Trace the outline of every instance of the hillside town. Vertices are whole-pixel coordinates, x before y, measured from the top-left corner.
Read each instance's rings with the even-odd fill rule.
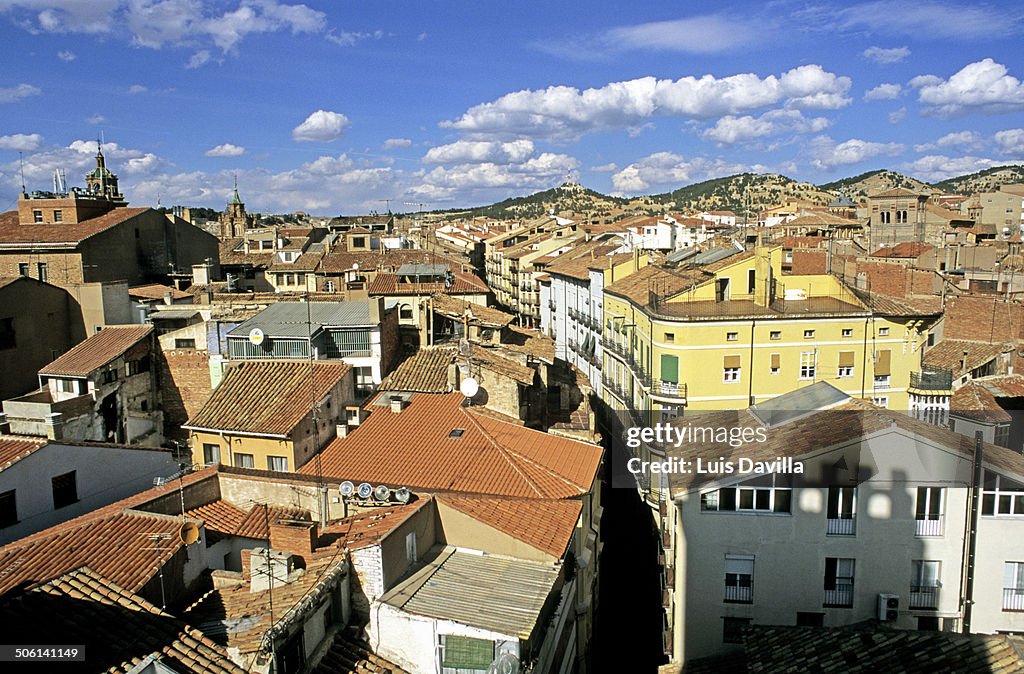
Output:
[[[82,187],[26,191],[0,221],[0,607],[8,643],[82,648],[91,672],[406,672],[410,674],[777,671],[796,661],[800,671],[840,671],[849,653],[883,671],[952,671],[1024,670],[1024,416],[1024,184],[1009,183],[969,195],[925,189],[837,190],[828,202],[790,198],[752,212],[665,208],[657,214],[575,212],[556,200],[584,189],[566,182],[537,218],[499,218],[432,212],[272,217],[248,212],[238,184],[215,219],[194,216],[189,208],[132,207],[99,146]]]

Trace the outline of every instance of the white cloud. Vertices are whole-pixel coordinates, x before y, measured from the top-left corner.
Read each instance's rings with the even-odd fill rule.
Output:
[[[78,57],[75,53],[69,50],[60,50],[57,55],[60,60],[64,62],[69,62],[73,61]]]
[[[876,63],[883,64],[888,64],[900,62],[909,56],[911,52],[909,48],[905,47],[887,48],[872,46],[861,53],[867,59]]]
[[[3,9],[13,13],[16,22],[32,32],[60,32],[98,34],[106,33],[111,30],[114,22],[114,13],[124,4],[124,0],[82,0],[70,2],[59,2],[55,0],[8,0],[3,3]]]
[[[490,162],[503,163],[521,163],[532,157],[535,152],[534,142],[524,139],[506,142],[460,140],[450,144],[438,146],[429,149],[422,160],[426,163],[433,164],[478,163]]]
[[[246,152],[244,147],[234,145],[230,143],[226,143],[214,147],[205,152],[205,156],[212,157],[234,157],[243,155]]]
[[[33,151],[38,148],[42,140],[42,135],[35,133],[31,134],[16,134],[0,136],[0,150]]]
[[[411,139],[403,138],[389,138],[384,141],[383,146],[384,149],[391,149],[411,147],[413,143]]]
[[[807,118],[798,110],[779,109],[766,112],[758,117],[748,116],[739,117],[728,115],[718,120],[714,126],[702,132],[701,137],[726,145],[758,138],[786,133],[805,133],[820,132],[830,125],[830,121],[823,117]]]
[[[435,160],[446,157],[458,163],[434,168],[420,174],[418,183],[409,188],[409,196],[434,202],[451,201],[457,198],[461,200],[495,200],[517,194],[549,188],[565,180],[566,175],[579,168],[579,162],[569,155],[553,153],[533,155],[532,142],[529,154],[523,151],[525,146],[503,148],[501,143],[494,143],[495,147],[478,148],[467,145],[460,146],[456,143],[430,150],[442,149],[441,153],[434,155]],[[491,161],[480,158],[488,156],[505,159]]]
[[[960,132],[952,132],[941,137],[932,143],[920,144],[914,145],[914,152],[923,152],[938,149],[946,148],[955,149],[963,151],[975,151],[980,149],[985,145],[984,140],[978,132],[964,130]]]
[[[602,87],[582,90],[567,86],[554,86],[541,90],[524,90],[507,94],[494,101],[473,106],[457,120],[442,122],[442,127],[491,138],[495,135],[571,140],[594,130],[637,127],[654,116],[673,116],[702,119],[746,112],[781,103],[787,108],[802,109],[814,108],[835,109],[851,103],[847,93],[851,84],[851,79],[825,71],[820,65],[805,65],[790,70],[779,76],[772,75],[762,78],[750,73],[718,78],[708,74],[700,78],[689,76],[674,80],[659,80],[653,77],[610,83]]]
[[[892,100],[898,98],[902,90],[901,84],[892,83],[882,83],[866,92],[864,96],[864,101]]]
[[[312,113],[299,125],[293,129],[292,136],[295,141],[306,142],[318,141],[323,142],[331,142],[341,137],[345,128],[350,125],[348,118],[340,113],[320,109]]]
[[[747,42],[748,24],[720,15],[707,15],[682,19],[653,22],[614,28],[606,32],[600,41],[606,48],[619,49],[644,49],[706,54],[727,51]]]
[[[617,194],[635,194],[648,191],[654,188],[674,188],[708,178],[737,173],[750,169],[751,167],[730,163],[720,159],[708,159],[699,157],[688,160],[682,156],[671,152],[657,152],[628,165],[620,171],[612,175],[612,184]]]
[[[208,50],[203,49],[193,54],[186,64],[186,69],[195,69],[204,65],[210,61],[211,55]]]
[[[13,87],[0,87],[0,103],[9,103],[17,101],[30,96],[40,95],[43,92],[38,87],[23,83]]]
[[[840,166],[855,164],[880,156],[895,156],[904,150],[903,144],[872,142],[854,138],[838,143],[827,136],[819,136],[811,141],[809,148],[811,163],[817,169],[828,170]]]
[[[946,38],[964,40],[1010,35],[1017,30],[1013,16],[1004,8],[996,8],[983,5],[929,0],[876,0],[852,5],[835,11],[826,11],[825,18],[832,29],[865,30],[873,33],[906,35],[916,37],[926,35],[933,39]]]
[[[144,93],[148,91],[148,87],[138,84],[133,84],[128,88],[127,93],[132,95]]]
[[[616,171],[618,168],[617,164],[613,162],[609,163],[590,167],[589,171],[600,173],[610,173]]]
[[[994,140],[1000,153],[1004,155],[1017,155],[1024,156],[1024,129],[1019,128],[1000,131],[994,134]]]
[[[960,175],[976,172],[990,167],[1007,163],[985,158],[973,156],[962,156],[952,157],[941,155],[928,155],[898,166],[899,170],[925,181],[934,182]]]
[[[97,125],[105,123],[108,120],[101,114],[97,113],[90,116],[85,120],[87,124],[93,125]]]
[[[969,64],[947,80],[933,75],[917,76],[910,81],[910,86],[918,90],[918,99],[926,113],[946,117],[954,117],[974,112],[992,114],[1024,110],[1024,86],[1019,79],[1008,74],[1007,68],[989,57],[981,61]]]
[[[907,111],[906,107],[902,107],[897,110],[890,112],[888,116],[889,122],[892,124],[897,124],[903,120],[906,117]]]

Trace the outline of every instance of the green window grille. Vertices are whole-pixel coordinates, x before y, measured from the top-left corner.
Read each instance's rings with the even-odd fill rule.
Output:
[[[443,666],[449,668],[487,670],[494,659],[494,645],[492,641],[467,637],[447,635],[444,639],[444,657]]]

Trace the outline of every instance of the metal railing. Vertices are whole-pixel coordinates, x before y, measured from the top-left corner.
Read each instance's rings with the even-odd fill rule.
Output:
[[[679,383],[663,381],[658,381],[654,383],[653,394],[664,397],[668,397],[685,400],[687,396],[687,385],[684,383]]]
[[[917,609],[937,609],[939,600],[939,586],[923,586],[911,585],[909,607]]]
[[[937,519],[917,519],[915,522],[915,536],[921,537],[934,536],[942,536],[943,532],[943,516],[939,515]]]
[[[856,529],[855,519],[851,518],[829,518],[827,521],[827,535],[846,535],[850,536],[855,535]]]
[[[752,590],[752,585],[748,584],[746,585],[725,585],[724,601],[728,603],[753,603]],[[747,582],[750,582],[748,578]]]
[[[824,590],[824,596],[823,607],[852,607],[854,593],[853,584],[847,585],[839,585],[834,589],[828,589]]]
[[[1003,598],[1002,609],[1005,611],[1024,611],[1024,588],[1004,588],[1003,593]]]
[[[947,391],[952,389],[952,370],[940,370],[917,372],[912,371],[910,374],[910,387],[922,390],[926,390]]]

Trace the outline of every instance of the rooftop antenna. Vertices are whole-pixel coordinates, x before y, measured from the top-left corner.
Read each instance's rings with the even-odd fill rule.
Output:
[[[19,151],[19,159],[21,175],[21,189],[22,193],[26,193],[25,180],[24,175],[24,171],[23,152]]]

